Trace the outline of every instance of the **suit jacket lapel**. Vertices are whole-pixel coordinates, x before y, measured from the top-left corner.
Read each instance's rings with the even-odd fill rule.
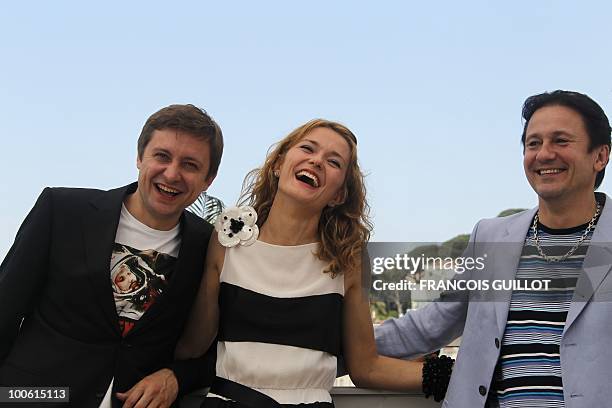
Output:
[[[494,261],[495,269],[493,274],[494,279],[507,280],[511,280],[515,279],[526,235],[537,209],[532,209],[524,212],[518,216],[506,225],[506,229],[499,242],[493,242],[495,253],[495,257]],[[505,330],[512,292],[512,290],[506,291],[497,291],[493,294],[495,302],[495,310],[500,339]]]
[[[198,261],[202,261],[205,253],[201,250],[204,244],[199,235],[196,226],[191,222],[188,217],[184,214],[181,220],[182,239],[177,261],[176,267],[173,278],[169,282],[166,293],[166,298],[172,299],[175,296],[181,296],[181,293],[185,293],[184,288],[191,283],[187,277],[184,271],[194,267],[198,260],[194,257],[203,257]]]
[[[610,197],[606,197],[606,204],[603,209],[602,213],[592,236],[583,265],[583,272],[578,279],[564,328],[564,334],[576,319],[601,283],[608,274],[612,266],[612,246],[611,248],[612,236],[610,233],[612,226],[612,203]]]
[[[120,331],[110,278],[110,261],[121,209],[122,202],[129,190],[135,189],[135,184],[104,192],[98,197],[90,201],[91,210],[82,221],[83,229],[83,235],[85,246],[89,277],[96,295],[94,301],[98,303],[102,310],[111,329],[120,335]]]
[[[612,268],[612,199],[606,196],[606,203],[592,237],[583,266],[583,272],[577,282],[576,287],[568,313],[564,330],[564,334],[576,319],[598,287],[610,272]],[[507,227],[499,242],[506,243],[500,246],[497,242],[491,242],[492,245],[498,245],[494,249],[495,256],[492,276],[496,279],[510,280],[515,278],[526,235],[537,209],[535,208],[525,212],[512,221]],[[505,332],[512,291],[495,292],[494,297],[495,312],[500,336]]]

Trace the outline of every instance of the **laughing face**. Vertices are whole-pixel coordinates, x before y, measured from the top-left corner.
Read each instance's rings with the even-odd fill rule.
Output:
[[[279,172],[278,194],[282,194],[290,198],[309,203],[318,211],[329,205],[333,206],[341,203],[344,195],[344,183],[351,155],[348,143],[340,134],[328,128],[322,127],[317,127],[305,135],[298,142],[288,149],[281,162],[276,168]]]
[[[524,169],[529,183],[539,196],[541,200],[562,200],[580,196],[593,194],[595,175],[605,167],[606,158],[602,156],[602,147],[595,148],[589,153],[590,139],[581,115],[573,109],[563,106],[546,106],[537,110],[530,119],[526,131],[524,157]]]
[[[213,178],[208,176],[210,157],[209,143],[184,132],[173,129],[161,129],[154,132],[142,155],[137,161],[139,172],[137,192],[127,198],[126,205],[131,214],[149,227],[160,230],[169,230],[177,224],[183,210],[195,201],[201,192],[206,190],[211,183]]]

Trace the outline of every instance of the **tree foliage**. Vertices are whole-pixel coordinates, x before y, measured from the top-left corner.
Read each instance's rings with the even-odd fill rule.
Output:
[[[220,199],[210,195],[203,191],[193,204],[186,209],[207,221],[212,224],[214,223],[225,207],[225,205]]]
[[[517,208],[513,208],[511,209],[507,209],[499,213],[497,217],[504,217],[512,215],[526,210],[524,209]]]

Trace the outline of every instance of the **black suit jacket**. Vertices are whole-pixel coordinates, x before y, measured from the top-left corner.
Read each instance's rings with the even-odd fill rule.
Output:
[[[114,392],[125,392],[146,375],[165,367],[174,368],[182,391],[187,391],[196,379],[207,380],[214,370],[203,361],[173,362],[174,347],[186,321],[201,280],[206,250],[213,226],[185,210],[181,220],[182,241],[176,265],[165,292],[141,318],[125,337],[121,336],[110,280],[110,259],[123,199],[137,187],[136,183],[125,187],[108,191],[85,189],[46,188],[20,228],[14,243],[0,267],[0,386],[70,386],[70,400],[73,407],[97,407],[114,377]]]

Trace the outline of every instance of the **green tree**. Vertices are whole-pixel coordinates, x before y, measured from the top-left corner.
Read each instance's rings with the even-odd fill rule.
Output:
[[[468,244],[470,235],[468,234],[461,234],[442,243],[439,253],[441,255],[439,256],[456,258],[462,255]]]
[[[219,199],[213,196],[208,195],[206,192],[202,192],[193,204],[186,209],[207,221],[212,224],[214,223],[225,207],[224,203]]]
[[[497,217],[504,217],[512,215],[520,212],[525,211],[525,209],[515,208],[511,209],[507,209],[499,213]]]

